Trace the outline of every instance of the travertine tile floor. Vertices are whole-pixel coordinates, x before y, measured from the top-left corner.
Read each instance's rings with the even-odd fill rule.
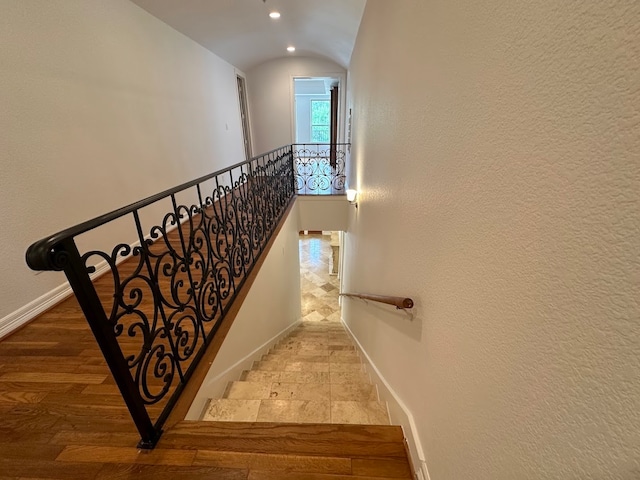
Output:
[[[293,332],[253,366],[252,370],[243,372],[241,380],[230,383],[222,399],[211,399],[202,420],[219,421],[247,421],[317,423],[390,424],[386,406],[378,401],[378,395],[350,338],[340,322],[338,299],[339,286],[337,277],[329,275],[330,237],[319,235],[300,236],[301,285],[303,322]]]

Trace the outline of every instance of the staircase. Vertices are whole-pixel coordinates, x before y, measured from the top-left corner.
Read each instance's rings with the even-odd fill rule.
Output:
[[[222,468],[247,468],[249,480],[270,480],[289,478],[301,480],[394,479],[409,479],[413,478],[401,427],[391,425],[386,407],[378,398],[377,389],[373,384],[350,337],[341,324],[337,299],[338,281],[328,274],[329,242],[318,235],[302,236],[300,244],[302,300],[302,322],[291,334],[280,342],[235,381],[229,383],[221,399],[210,399],[200,422],[182,421],[164,435],[161,444],[171,448],[187,444],[198,450],[197,457],[211,465]]]
[[[202,419],[206,421],[320,423],[372,425],[389,425],[389,419],[385,405],[379,401],[375,385],[371,383],[359,356],[351,340],[340,323],[324,322],[304,322],[259,361],[255,362],[252,370],[243,372],[240,380],[229,383],[223,398],[210,400]]]

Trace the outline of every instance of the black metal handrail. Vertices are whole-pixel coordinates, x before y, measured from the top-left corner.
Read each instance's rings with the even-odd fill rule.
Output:
[[[163,425],[195,368],[295,194],[293,148],[289,145],[183,184],[57,233],[32,244],[26,252],[27,263],[33,270],[64,270],[141,436],[140,448],[153,448],[161,435]],[[110,252],[91,250],[80,253],[76,240],[79,235],[122,218],[129,218],[137,233],[138,247],[119,242]],[[144,229],[140,209],[168,201],[172,205],[159,224]],[[90,276],[95,270],[96,262],[103,262],[109,272],[93,282]],[[180,204],[177,198],[178,193],[193,198],[193,203]]]
[[[32,244],[27,251],[26,260],[31,269],[38,271],[64,270],[54,263],[50,263],[53,259],[51,255],[52,249],[66,237],[74,237],[97,227],[150,205],[170,196],[224,174],[252,163],[258,165],[264,158],[269,159],[291,146],[277,148],[255,157],[248,161],[240,162],[223,169],[182,184],[115,210],[61,231],[40,240]]]

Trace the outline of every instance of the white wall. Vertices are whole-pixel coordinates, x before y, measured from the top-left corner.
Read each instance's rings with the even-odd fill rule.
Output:
[[[262,153],[284,145],[293,143],[295,130],[293,122],[293,77],[332,77],[340,79],[340,87],[343,91],[341,95],[341,104],[344,105],[344,94],[346,82],[345,70],[334,62],[327,60],[292,56],[266,62],[246,72],[247,88],[249,96],[249,106],[251,123],[252,139],[255,154]],[[339,139],[343,138],[342,134],[344,127],[344,108],[341,106],[339,114]]]
[[[54,0],[44,1],[0,0],[0,92],[0,202],[0,256],[4,274],[0,281],[0,321],[24,313],[20,308],[64,282],[63,274],[46,272],[36,277],[27,267],[23,258],[29,244],[46,235],[244,159],[234,67],[126,0],[91,2],[80,0]],[[87,241],[103,248],[117,241],[131,242],[135,239],[134,230],[121,225],[95,235]]]
[[[634,0],[613,2],[491,0],[479,3],[444,0],[368,1],[349,71],[354,115],[351,184],[360,189],[358,212],[353,211],[346,243],[345,290],[411,296],[416,301],[415,318],[369,303],[345,301],[343,316],[372,360],[413,415],[432,480],[640,479],[640,88],[640,3]]]
[[[190,408],[186,420],[198,420],[208,399],[220,397],[229,381],[238,380],[243,370],[250,369],[254,360],[259,360],[261,355],[265,354],[279,336],[298,322],[301,316],[298,209],[297,200],[273,244],[226,337]]]
[[[349,211],[356,208],[347,202],[345,195],[302,195],[297,198],[298,214],[298,227],[300,231],[305,230],[342,231],[347,230],[349,223]]]

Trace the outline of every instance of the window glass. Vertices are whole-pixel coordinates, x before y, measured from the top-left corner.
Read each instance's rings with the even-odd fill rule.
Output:
[[[328,143],[330,140],[330,101],[326,100],[311,100],[311,142],[316,143]]]

